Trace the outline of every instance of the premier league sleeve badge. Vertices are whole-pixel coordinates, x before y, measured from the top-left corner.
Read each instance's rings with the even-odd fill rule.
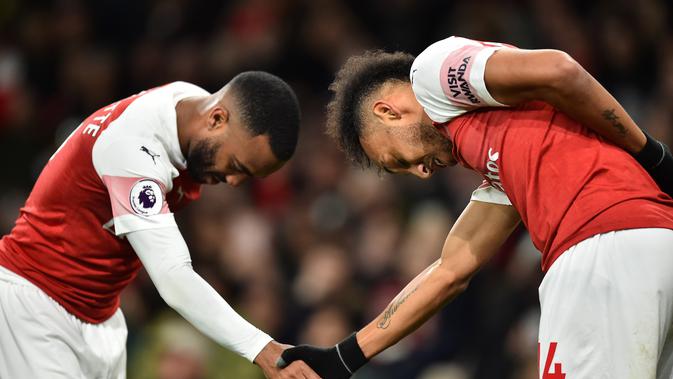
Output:
[[[148,179],[144,179],[135,183],[131,189],[129,199],[131,207],[135,213],[144,216],[152,216],[160,213],[163,205],[164,195],[158,183],[153,180]]]

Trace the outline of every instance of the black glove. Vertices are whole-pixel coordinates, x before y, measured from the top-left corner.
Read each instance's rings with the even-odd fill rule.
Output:
[[[357,342],[356,333],[352,335],[340,342],[332,348],[320,348],[308,345],[301,345],[285,350],[278,359],[277,366],[283,368],[295,361],[299,360],[303,361],[309,366],[323,379],[345,379],[350,378],[353,373],[368,362]]]
[[[635,159],[643,166],[659,186],[661,190],[673,198],[673,156],[668,146],[650,136],[647,132],[643,131],[647,138],[646,146],[638,153],[634,155]]]

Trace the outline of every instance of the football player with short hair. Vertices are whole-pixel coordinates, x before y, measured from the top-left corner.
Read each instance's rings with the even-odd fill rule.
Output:
[[[144,266],[163,299],[204,334],[260,366],[268,378],[318,378],[303,362],[281,372],[274,362],[285,347],[238,315],[216,291],[193,270],[189,250],[174,220],[173,212],[199,197],[201,185],[223,183],[235,186],[252,177],[263,177],[277,170],[293,155],[297,141],[300,118],[298,103],[293,90],[280,78],[264,72],[244,72],[235,77],[219,91],[212,94],[192,84],[175,82],[131,96],[98,110],[77,127],[51,158],[40,175],[11,233],[0,240],[0,378],[125,378],[127,327],[119,305],[121,292]]]

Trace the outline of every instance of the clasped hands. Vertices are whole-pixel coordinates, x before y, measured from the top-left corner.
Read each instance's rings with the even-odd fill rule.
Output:
[[[354,372],[367,363],[368,359],[364,355],[357,342],[356,333],[353,334],[331,348],[321,348],[308,345],[302,345],[294,347],[279,344],[273,341],[259,354],[255,361],[262,369],[268,379],[315,379],[319,378],[326,379],[346,379],[351,377]],[[273,358],[281,355],[278,359],[270,364]]]

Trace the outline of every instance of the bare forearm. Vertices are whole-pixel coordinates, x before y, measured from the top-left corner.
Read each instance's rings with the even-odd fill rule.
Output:
[[[439,267],[439,261],[427,268],[406,286],[378,317],[357,333],[357,341],[366,357],[370,358],[394,344],[416,329],[452,299],[464,290],[467,284],[465,280],[459,280],[451,272]]]
[[[497,252],[498,248],[521,220],[514,207],[476,201],[471,201],[453,226],[445,242],[440,260],[431,265],[413,279],[375,320],[355,334],[350,336],[331,348],[326,349],[309,346],[299,346],[285,351],[282,356],[282,364],[303,359],[323,377],[349,377],[371,358],[410,333],[434,314],[449,301],[465,290],[470,278]],[[335,376],[335,372],[344,375]]]
[[[645,135],[616,99],[591,75],[578,65],[577,73],[555,91],[548,91],[542,98],[574,119],[631,153],[637,153],[644,147],[646,140]]]
[[[494,98],[504,104],[513,105],[532,100],[541,100],[547,102],[589,128],[631,153],[638,153],[645,145],[646,137],[624,109],[610,93],[578,63],[567,54],[556,50],[534,50],[502,49],[493,55],[487,64],[485,75],[485,81]]]

